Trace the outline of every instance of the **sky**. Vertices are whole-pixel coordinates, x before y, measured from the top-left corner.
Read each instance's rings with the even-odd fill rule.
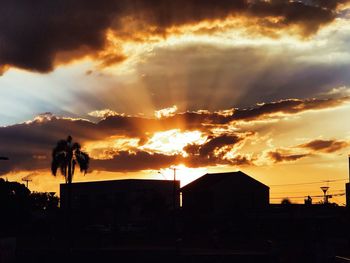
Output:
[[[206,173],[235,171],[240,170],[269,186],[271,202],[279,202],[286,197],[299,204],[308,195],[314,196],[315,202],[321,201],[321,186],[328,186],[334,202],[344,205],[344,185],[348,177],[348,155],[350,148],[350,0],[229,0],[215,1],[183,0],[173,1],[157,0],[43,1],[3,0],[0,6],[0,156],[8,156],[10,161],[0,161],[0,176],[12,180],[30,179],[29,188],[33,191],[57,191],[64,178],[50,175],[51,152],[57,141],[71,135],[91,157],[89,172],[85,175],[77,172],[73,181],[90,181],[135,178],[172,179],[173,167],[177,167],[177,177],[184,185]]]

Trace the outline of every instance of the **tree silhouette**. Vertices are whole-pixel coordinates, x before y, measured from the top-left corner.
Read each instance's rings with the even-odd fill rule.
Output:
[[[281,201],[281,205],[288,206],[292,204],[292,203],[289,198],[285,198]]]
[[[52,156],[51,171],[55,177],[59,168],[61,173],[65,178],[66,183],[71,184],[74,174],[75,169],[75,165],[78,164],[80,168],[81,172],[86,173],[88,169],[89,165],[89,157],[87,153],[81,151],[81,147],[79,143],[72,143],[72,137],[68,136],[67,140],[62,140],[58,141],[56,146],[52,152]]]
[[[52,152],[52,156],[51,171],[55,177],[59,168],[61,173],[65,177],[65,181],[67,185],[67,207],[65,208],[66,218],[66,231],[68,231],[68,242],[67,244],[70,248],[72,244],[71,231],[71,201],[72,191],[71,186],[74,174],[76,164],[78,164],[80,168],[81,172],[86,173],[88,169],[89,165],[89,157],[87,153],[81,151],[81,147],[79,143],[72,143],[72,137],[68,136],[66,140],[62,140],[58,141],[55,147]]]

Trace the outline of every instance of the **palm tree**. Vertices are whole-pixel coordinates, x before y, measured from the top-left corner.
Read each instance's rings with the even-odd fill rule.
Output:
[[[57,170],[60,169],[61,174],[65,177],[65,181],[67,185],[67,197],[66,201],[67,206],[65,210],[66,216],[66,226],[69,233],[68,235],[69,241],[69,247],[71,244],[71,239],[70,234],[71,226],[70,222],[71,206],[71,193],[72,191],[71,186],[76,164],[78,164],[80,168],[80,171],[86,173],[88,169],[90,159],[87,153],[81,151],[81,147],[79,143],[72,143],[72,137],[68,136],[66,140],[62,140],[58,141],[55,147],[52,152],[52,156],[51,171],[54,176],[57,174]]]
[[[80,171],[86,173],[88,169],[89,165],[89,157],[87,153],[81,151],[81,147],[79,143],[72,143],[72,137],[68,136],[67,140],[62,140],[58,141],[55,147],[52,152],[52,156],[51,171],[55,177],[59,168],[61,173],[65,178],[66,184],[71,184],[73,177],[75,169],[75,165],[78,164],[80,168]]]

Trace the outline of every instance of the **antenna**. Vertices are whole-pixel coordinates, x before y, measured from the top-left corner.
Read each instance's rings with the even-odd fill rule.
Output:
[[[327,192],[329,188],[328,186],[324,186],[320,187],[324,194],[324,202],[325,204],[328,203],[328,199]]]
[[[33,181],[32,180],[27,178],[28,179],[24,179],[24,178],[21,180],[26,182],[26,186],[29,190],[28,184],[29,186],[29,182]]]

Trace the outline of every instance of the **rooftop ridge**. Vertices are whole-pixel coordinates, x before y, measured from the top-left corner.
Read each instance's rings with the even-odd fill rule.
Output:
[[[181,188],[182,190],[186,190],[197,184],[203,184],[206,179],[207,178],[212,177],[216,177],[220,180],[213,182],[214,184],[219,182],[225,178],[232,175],[237,175],[244,176],[253,182],[263,186],[269,188],[268,186],[252,177],[245,173],[239,170],[237,171],[230,172],[214,173],[207,173],[195,180]],[[220,177],[221,175],[221,179]]]
[[[136,181],[150,181],[155,182],[153,181],[169,182],[173,183],[173,180],[155,179],[143,179],[132,178],[128,179],[123,179],[107,180],[89,181],[79,182],[75,182],[71,183],[74,185],[79,184],[85,184],[100,183],[104,183],[119,182]],[[59,185],[67,185],[66,183],[62,183]],[[181,182],[178,180],[176,180],[176,182]]]

